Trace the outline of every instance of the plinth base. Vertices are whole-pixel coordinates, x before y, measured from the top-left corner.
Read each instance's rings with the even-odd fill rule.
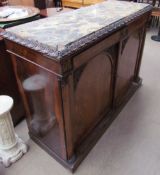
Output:
[[[16,135],[17,143],[14,147],[13,147],[9,149],[5,150],[0,150],[0,163],[3,163],[5,167],[9,167],[11,164],[15,162],[23,156],[23,154],[25,154],[28,150],[28,146],[17,136]]]
[[[152,40],[160,42],[160,35],[155,35],[151,36],[151,38]]]

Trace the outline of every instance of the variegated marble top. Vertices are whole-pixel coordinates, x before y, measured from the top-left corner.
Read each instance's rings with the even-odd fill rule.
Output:
[[[150,5],[146,4],[129,2],[121,1],[107,1],[98,4],[82,8],[65,13],[59,14],[55,16],[35,21],[18,26],[7,29],[3,36],[20,44],[38,51],[51,57],[58,59],[60,59],[67,55],[71,54],[81,48],[105,35],[109,34],[112,31],[121,27],[138,16],[152,9]]]

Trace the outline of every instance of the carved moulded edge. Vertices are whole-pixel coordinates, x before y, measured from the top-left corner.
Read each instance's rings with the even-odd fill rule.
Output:
[[[133,14],[120,20],[113,23],[101,29],[83,37],[70,44],[67,44],[64,48],[63,50],[59,50],[58,44],[56,47],[52,47],[45,44],[40,43],[37,41],[29,39],[23,38],[15,34],[8,31],[4,31],[0,33],[3,37],[22,45],[34,50],[42,54],[50,57],[59,60],[67,56],[71,55],[75,53],[79,50],[84,48],[89,44],[91,44],[99,40],[100,39],[105,37],[113,32],[117,30],[126,24],[132,21],[143,14],[152,10],[152,7],[153,6],[149,5],[144,8]]]

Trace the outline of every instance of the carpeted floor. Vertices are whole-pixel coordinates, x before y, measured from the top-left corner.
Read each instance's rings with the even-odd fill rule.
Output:
[[[79,167],[75,173],[77,175],[160,175],[160,43],[152,41],[149,36],[158,31],[153,31],[148,31],[144,52],[141,73],[141,77],[143,77],[143,86],[138,90],[120,114],[89,154]],[[9,168],[6,169],[0,166],[0,175],[72,175],[69,171],[64,168],[38,146],[28,137],[28,133],[25,121],[23,122],[15,128],[20,137],[26,141],[30,147],[29,152],[24,157]]]

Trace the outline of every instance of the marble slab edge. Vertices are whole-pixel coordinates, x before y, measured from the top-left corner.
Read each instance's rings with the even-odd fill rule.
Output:
[[[149,5],[144,8],[140,10],[135,13],[128,16],[109,25],[104,27],[99,30],[94,32],[79,39],[71,43],[67,44],[63,50],[59,50],[58,45],[53,48],[45,44],[40,43],[37,41],[29,39],[23,38],[13,33],[8,31],[4,31],[0,32],[0,36],[1,35],[5,38],[21,45],[34,50],[48,57],[58,60],[60,60],[66,57],[75,53],[79,50],[84,49],[86,46],[91,44],[107,36],[113,32],[119,29],[124,26],[130,22],[134,20],[138,17],[152,10],[153,6]]]

